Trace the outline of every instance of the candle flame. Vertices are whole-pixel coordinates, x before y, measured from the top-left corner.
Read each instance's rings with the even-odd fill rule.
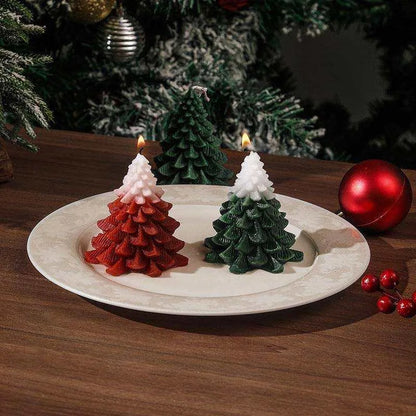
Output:
[[[241,141],[241,145],[243,149],[251,145],[251,141],[247,132],[243,132]]]
[[[140,135],[137,140],[137,149],[138,151],[142,150],[142,149],[145,145],[145,141],[143,136],[141,135]]]

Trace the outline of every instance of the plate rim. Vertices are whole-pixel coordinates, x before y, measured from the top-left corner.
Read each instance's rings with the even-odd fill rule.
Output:
[[[246,310],[220,311],[211,310],[207,311],[178,310],[174,308],[165,307],[163,310],[159,307],[154,307],[147,305],[133,304],[129,302],[116,300],[87,293],[82,290],[69,286],[55,277],[38,263],[30,248],[36,235],[38,229],[53,216],[64,210],[73,206],[101,196],[114,194],[110,191],[90,196],[74,201],[55,210],[47,215],[37,223],[30,233],[26,245],[28,256],[34,268],[46,279],[60,287],[72,293],[97,302],[114,306],[138,311],[179,316],[225,316],[248,315],[257,314],[290,309],[317,302],[330,297],[344,290],[356,282],[365,271],[370,263],[371,253],[367,240],[359,230],[343,218],[332,212],[322,207],[303,200],[282,194],[276,194],[277,199],[282,196],[296,202],[300,202],[323,212],[327,215],[335,216],[348,227],[355,230],[364,245],[366,260],[361,264],[360,273],[356,276],[349,279],[345,279],[343,284],[331,290],[325,291],[312,299],[306,299],[295,302],[291,306],[277,305],[272,308],[268,307],[264,309]],[[173,187],[178,188],[182,187],[197,186],[222,189],[221,191],[229,190],[229,186],[211,185],[193,185],[179,184],[177,185],[165,185],[163,189]],[[316,242],[307,231],[295,224],[291,221],[293,225],[306,233],[316,247]],[[161,294],[157,294],[158,296],[169,297],[179,297],[175,295]],[[220,207],[220,204],[198,203],[197,205],[212,205]],[[188,203],[175,202],[175,205],[192,205]],[[108,281],[118,285],[114,281],[108,280]],[[252,294],[242,295],[243,296],[252,296]],[[153,291],[148,293],[157,295]],[[195,298],[190,296],[187,298]]]

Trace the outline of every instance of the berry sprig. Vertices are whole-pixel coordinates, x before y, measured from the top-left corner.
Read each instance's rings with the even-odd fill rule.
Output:
[[[377,299],[377,307],[380,312],[388,314],[394,312],[395,309],[402,317],[409,318],[416,315],[416,291],[412,293],[412,298],[404,298],[397,288],[397,286],[400,280],[396,272],[391,269],[386,269],[378,277],[372,274],[368,274],[364,275],[361,281],[361,286],[363,290],[370,293],[380,291],[382,295]],[[384,289],[389,289],[393,290],[393,293],[387,291]]]

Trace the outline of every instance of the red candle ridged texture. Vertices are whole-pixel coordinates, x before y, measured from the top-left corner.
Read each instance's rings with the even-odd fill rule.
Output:
[[[172,235],[181,224],[169,215],[172,204],[162,200],[163,190],[156,185],[156,180],[151,171],[150,165],[145,157],[139,154],[132,162],[120,188],[115,191],[119,198],[108,204],[110,215],[96,223],[102,232],[92,238],[91,244],[93,249],[85,252],[84,258],[88,262],[94,264],[102,264],[107,267],[106,272],[115,276],[130,272],[142,273],[152,277],[159,277],[163,271],[171,268],[184,266],[188,264],[188,258],[178,253],[186,244]]]
[[[108,205],[110,212],[109,216],[97,222],[98,226],[103,232],[92,238],[91,242],[93,249],[85,253],[85,260],[90,263],[107,265],[106,273],[116,276],[132,271],[143,273],[153,277],[161,276],[162,271],[170,268],[188,265],[188,259],[177,252],[183,248],[185,243],[172,235],[180,223],[167,215],[172,205],[162,200],[156,203],[148,201],[141,205],[137,205],[134,201],[129,204],[122,203],[119,198]]]

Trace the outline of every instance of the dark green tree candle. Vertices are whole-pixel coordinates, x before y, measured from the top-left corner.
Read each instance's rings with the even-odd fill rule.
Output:
[[[245,159],[235,184],[231,189],[228,200],[222,204],[220,218],[213,222],[216,235],[205,240],[205,246],[210,249],[205,258],[207,262],[228,264],[232,273],[240,274],[255,269],[261,269],[274,273],[279,273],[283,271],[285,262],[298,262],[303,260],[303,253],[291,248],[295,242],[295,235],[285,230],[288,224],[285,213],[280,210],[280,204],[274,195],[272,185],[257,153],[252,152]]]
[[[206,89],[199,87],[189,89],[176,109],[170,115],[168,119],[167,137],[161,143],[163,153],[155,158],[157,168],[156,173],[159,184],[210,184],[225,185],[232,176],[232,172],[223,166],[227,159],[226,155],[220,150],[221,140],[213,134],[213,125],[209,122],[207,113],[202,102],[201,94],[206,95]]]

